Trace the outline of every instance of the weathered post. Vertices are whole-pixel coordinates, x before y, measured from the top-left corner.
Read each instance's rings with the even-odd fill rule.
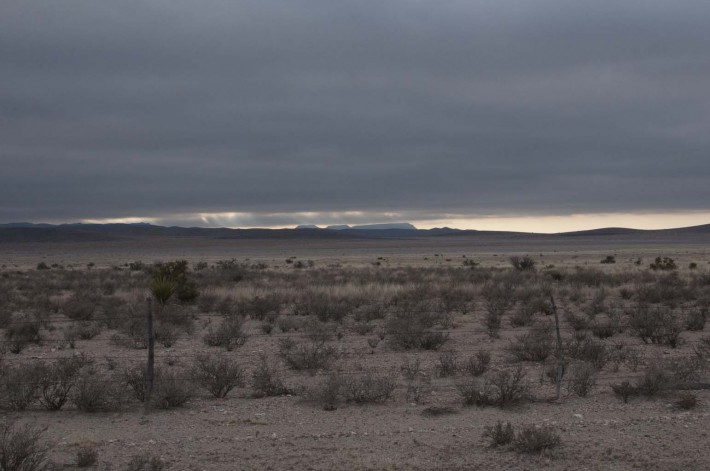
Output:
[[[558,312],[554,298],[552,294],[550,294],[551,307],[555,318],[557,345],[557,363],[556,386],[556,400],[560,401],[560,396],[561,384],[564,371],[564,350],[562,344],[562,339],[560,331],[560,325]]]
[[[150,410],[151,398],[154,381],[154,343],[153,320],[152,300],[149,296],[147,299],[147,325],[148,347],[148,354],[146,371],[145,398],[145,410],[146,414]]]

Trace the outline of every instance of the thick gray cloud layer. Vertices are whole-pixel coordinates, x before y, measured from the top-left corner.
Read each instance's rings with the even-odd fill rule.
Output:
[[[269,213],[362,211],[371,214],[396,212],[434,218],[442,214],[559,214],[584,212],[710,210],[710,53],[710,3],[705,0],[672,2],[650,0],[575,2],[559,0],[474,1],[375,0],[163,1],[47,1],[9,0],[0,5],[0,221],[138,217],[170,217],[175,214],[245,212],[257,226]]]

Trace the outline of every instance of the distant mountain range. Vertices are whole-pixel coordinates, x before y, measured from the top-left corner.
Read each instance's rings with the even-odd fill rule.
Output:
[[[710,224],[681,228],[657,230],[646,230],[622,228],[608,228],[551,234],[497,231],[462,230],[447,227],[428,229],[418,229],[410,223],[378,224],[350,226],[344,225],[321,228],[311,225],[304,225],[291,229],[250,229],[165,227],[145,223],[129,224],[63,224],[59,225],[26,223],[0,224],[0,243],[47,242],[93,242],[126,240],[156,237],[232,239],[394,239],[440,237],[501,237],[528,238],[585,237],[589,238],[610,237],[619,237],[705,235],[710,236]]]

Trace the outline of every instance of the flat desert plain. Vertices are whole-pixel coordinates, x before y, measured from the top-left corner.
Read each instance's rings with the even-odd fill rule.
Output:
[[[75,469],[79,454],[96,454],[90,469],[168,469],[177,470],[294,469],[451,470],[455,469],[648,470],[710,469],[710,395],[708,313],[710,302],[710,247],[708,237],[491,237],[343,240],[230,240],[199,238],[167,238],[133,241],[2,244],[0,288],[3,336],[1,393],[3,422],[16,435],[26,426],[43,431],[35,446],[45,447],[50,469]],[[155,320],[155,384],[150,402],[143,398],[148,300]],[[151,289],[166,272],[173,277],[175,291],[162,306]],[[510,423],[514,433],[495,447],[489,430]],[[557,366],[562,366],[561,395],[556,399]],[[66,402],[52,408],[64,392]],[[524,264],[514,268],[511,257]]]

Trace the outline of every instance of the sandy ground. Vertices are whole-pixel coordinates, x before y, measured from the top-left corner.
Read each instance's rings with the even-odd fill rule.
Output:
[[[596,389],[586,398],[565,395],[560,402],[546,400],[555,394],[552,385],[539,383],[540,366],[526,365],[536,400],[513,409],[462,407],[452,378],[434,378],[432,392],[419,404],[407,403],[403,378],[393,400],[385,404],[361,406],[347,404],[328,412],[298,396],[253,399],[249,389],[235,389],[227,399],[215,399],[201,392],[183,408],[145,413],[137,403],[119,413],[81,413],[71,409],[53,413],[37,409],[4,416],[47,427],[45,436],[52,445],[50,457],[57,467],[71,469],[79,445],[93,444],[99,451],[99,469],[124,469],[131,456],[147,451],[167,460],[173,470],[294,469],[384,469],[452,469],[653,470],[710,469],[710,390],[696,391],[700,405],[688,412],[672,407],[673,395],[649,400],[635,398],[627,405],[612,395],[608,384],[640,375],[627,370],[602,372]],[[710,258],[708,246],[698,240],[670,246],[667,241],[660,243],[593,246],[582,244],[556,246],[494,244],[473,246],[470,241],[450,241],[440,245],[413,240],[397,246],[394,241],[366,241],[349,248],[340,242],[325,247],[309,242],[292,247],[283,242],[238,242],[187,245],[173,241],[157,247],[103,246],[5,246],[3,263],[9,266],[33,266],[40,260],[79,265],[88,261],[108,265],[141,259],[150,260],[183,257],[193,260],[212,260],[236,257],[279,261],[288,256],[314,259],[317,263],[368,264],[383,255],[389,264],[461,264],[460,255],[470,254],[488,265],[507,266],[507,254],[532,252],[558,266],[595,264],[606,254],[615,254],[621,262],[611,269],[628,268],[636,257],[651,258],[657,254],[673,255],[682,266],[693,260],[704,267]],[[513,425],[553,423],[562,435],[562,446],[547,455],[528,455],[488,447],[482,436],[484,429],[499,420],[510,421]],[[456,318],[458,324],[447,347],[464,355],[483,348],[493,351],[494,364],[503,362],[502,348],[517,332],[503,330],[503,339],[491,344],[486,334],[479,331],[481,313]],[[372,354],[364,336],[349,334],[342,342],[343,349],[354,353],[347,363],[397,372],[407,354],[389,351],[383,344]],[[77,343],[77,349],[97,358],[120,356],[125,362],[142,361],[146,351],[127,351],[99,339]],[[275,338],[258,334],[257,324],[249,325],[254,336],[233,354],[248,367],[260,352],[275,353]],[[173,349],[157,348],[158,364],[171,356],[180,362],[206,347],[196,339],[179,341]],[[53,358],[74,353],[48,344],[29,347],[21,358]],[[692,354],[692,337],[688,344],[677,350],[651,346],[646,354],[662,356]],[[422,412],[432,405],[453,407],[453,414],[431,417]],[[314,384],[319,378],[293,373],[284,379],[293,384]],[[425,368],[432,371],[438,352],[420,353]]]

